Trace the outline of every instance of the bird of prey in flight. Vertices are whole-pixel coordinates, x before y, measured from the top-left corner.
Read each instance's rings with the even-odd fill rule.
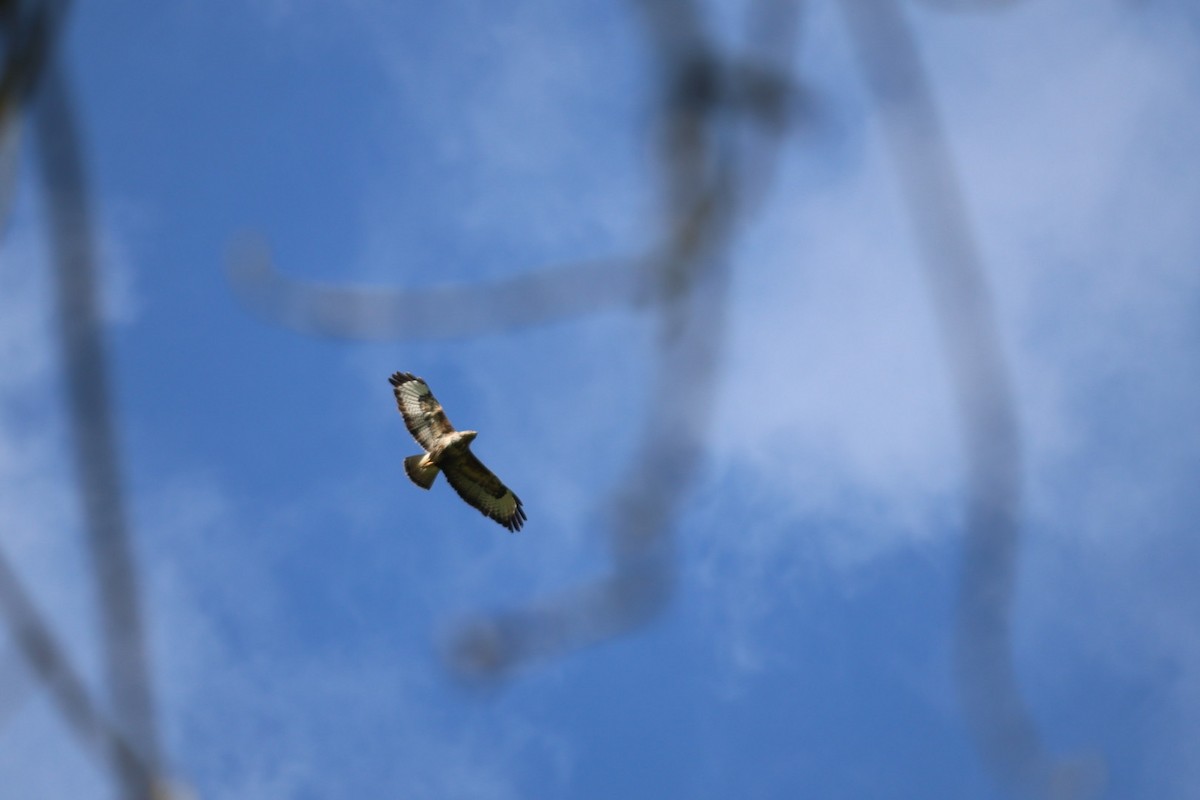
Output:
[[[440,471],[463,500],[511,531],[519,531],[527,518],[520,499],[499,480],[470,450],[470,443],[477,435],[476,430],[457,431],[448,420],[441,406],[424,380],[410,373],[396,372],[389,378],[400,411],[410,433],[426,452],[405,458],[404,467],[407,475],[417,486],[429,490]]]

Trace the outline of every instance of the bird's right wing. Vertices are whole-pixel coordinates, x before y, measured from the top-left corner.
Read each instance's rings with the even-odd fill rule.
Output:
[[[440,438],[455,431],[445,414],[441,405],[432,394],[427,384],[421,379],[410,373],[396,372],[388,379],[393,387],[397,404],[409,431],[416,441],[427,450],[431,449]]]

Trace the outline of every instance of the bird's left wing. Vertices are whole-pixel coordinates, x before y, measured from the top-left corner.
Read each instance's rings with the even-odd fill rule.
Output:
[[[511,531],[519,531],[527,518],[520,499],[471,453],[467,452],[461,456],[440,464],[446,479],[462,499],[488,517],[498,522]]]

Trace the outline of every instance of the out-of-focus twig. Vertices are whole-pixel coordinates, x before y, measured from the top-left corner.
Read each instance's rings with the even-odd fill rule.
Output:
[[[274,265],[265,240],[244,234],[231,249],[227,263],[230,282],[240,300],[261,317],[303,333],[353,340],[436,340],[466,338],[556,322],[614,309],[651,305],[679,279],[670,276],[691,257],[682,251],[698,235],[694,227],[708,216],[688,210],[689,222],[681,222],[662,238],[669,244],[647,257],[601,259],[539,269],[494,282],[396,289],[383,287],[318,284],[290,277]],[[714,195],[710,187],[694,185],[711,167],[688,160],[715,158],[731,145],[731,128],[740,121],[776,140],[806,109],[806,96],[787,72],[798,17],[794,0],[758,0],[751,5],[750,30],[755,46],[748,57],[717,55],[699,34],[700,15],[690,0],[638,0],[662,76],[662,96],[669,124],[664,125],[663,159],[675,163],[667,169],[666,205],[674,210]],[[741,148],[737,154],[739,172],[756,177],[760,195],[773,153],[773,147]],[[720,124],[726,129],[718,136],[700,131]],[[664,268],[662,251],[670,251],[670,267]],[[700,135],[708,139],[703,149],[695,145]]]
[[[22,13],[21,4],[16,0],[3,0],[0,4],[0,26],[6,46],[6,55],[0,75],[0,118],[6,122],[19,116],[22,105],[37,82],[49,57],[69,5],[65,0],[43,0],[33,3],[26,13]]]
[[[25,648],[19,647],[4,650],[0,655],[0,728],[4,727],[9,720],[15,715],[29,694],[29,663],[28,652]]]
[[[244,303],[266,319],[304,333],[363,340],[429,340],[465,338],[549,323],[636,304],[644,294],[640,286],[646,272],[643,265],[633,260],[595,261],[546,269],[487,284],[437,286],[423,289],[396,289],[313,284],[285,276],[273,266],[266,243],[247,235],[235,245],[229,261],[230,281]]]
[[[129,733],[122,733],[94,708],[84,687],[25,594],[6,560],[0,560],[0,602],[15,638],[35,674],[48,687],[65,719],[79,737],[111,762],[126,797],[149,798],[155,791],[152,771],[144,759],[156,757],[149,699],[149,681],[141,651],[141,627],[127,546],[113,435],[110,422],[91,255],[91,233],[85,201],[82,164],[65,89],[54,72],[52,54],[68,4],[57,0],[26,4],[0,3],[0,22],[7,47],[0,82],[0,138],[4,142],[6,165],[0,188],[6,213],[15,183],[15,139],[21,111],[39,87],[43,95],[38,117],[43,172],[58,276],[62,338],[68,370],[81,486],[89,522],[109,654],[109,674],[115,705]],[[138,737],[138,747],[130,745],[129,735]]]
[[[1020,537],[1021,491],[1021,445],[1009,374],[996,328],[995,309],[944,134],[915,45],[904,16],[892,0],[843,0],[841,4],[879,113],[926,271],[926,276],[956,394],[967,461],[967,496],[963,563],[954,647],[958,692],[981,755],[998,779],[1011,789],[1039,797],[1070,798],[1089,796],[1096,783],[1089,770],[1069,768],[1049,758],[1018,686],[1013,665],[1011,619]]]
[[[92,703],[82,681],[72,668],[62,649],[54,639],[5,556],[0,552],[0,613],[4,616],[15,642],[33,672],[46,687],[64,719],[80,741],[103,758],[117,761],[121,774],[137,775],[142,785],[149,786],[153,784],[153,774],[122,732],[109,722]]]
[[[665,301],[660,324],[662,341],[640,446],[626,480],[613,493],[603,514],[610,538],[613,562],[610,574],[591,583],[531,602],[525,607],[475,619],[457,631],[451,646],[452,663],[462,674],[478,678],[498,678],[531,661],[558,656],[628,633],[652,620],[674,594],[675,556],[671,533],[683,501],[704,461],[703,441],[714,397],[719,345],[723,337],[728,267],[714,252],[710,263],[692,269],[688,291]]]
[[[23,14],[19,0],[1,0],[0,5],[0,35],[4,39],[5,55],[0,70],[0,231],[8,219],[17,182],[17,162],[20,125],[20,113],[25,101],[35,86],[55,42],[68,6],[67,0],[45,0],[35,3]]]
[[[35,113],[36,138],[58,294],[58,319],[76,467],[93,567],[96,573],[107,677],[117,722],[141,760],[131,759],[125,749],[113,747],[111,757],[124,797],[149,799],[155,790],[149,777],[154,771],[138,764],[157,765],[159,757],[151,687],[132,549],[128,529],[103,336],[94,251],[94,235],[88,202],[86,175],[67,85],[52,58],[42,63]]]
[[[525,607],[478,619],[461,628],[452,644],[453,663],[460,671],[475,677],[499,677],[528,661],[560,655],[625,634],[651,621],[673,595],[676,569],[672,535],[681,507],[703,462],[704,444],[716,383],[720,347],[725,331],[730,248],[744,213],[761,188],[740,171],[745,162],[727,127],[739,123],[746,112],[761,120],[779,120],[779,110],[761,105],[781,101],[783,92],[759,93],[752,104],[742,91],[731,92],[730,74],[741,74],[740,64],[731,70],[702,38],[697,7],[683,0],[659,2],[638,2],[652,45],[659,56],[664,113],[661,144],[667,233],[656,256],[649,260],[660,322],[660,346],[640,445],[626,479],[616,490],[605,513],[613,555],[612,573],[593,583],[530,603]]]
[[[954,12],[988,12],[1014,7],[1025,0],[918,0],[921,4],[929,6],[939,11]]]
[[[0,238],[5,233],[12,210],[18,176],[18,163],[20,136],[20,125],[0,117]]]

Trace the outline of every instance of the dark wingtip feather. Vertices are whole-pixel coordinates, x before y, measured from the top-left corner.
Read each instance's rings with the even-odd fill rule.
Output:
[[[389,379],[389,383],[394,387],[398,387],[406,382],[422,380],[411,373],[405,372],[395,372]]]
[[[504,526],[512,532],[516,532],[520,530],[527,519],[527,516],[519,497],[513,494],[514,499],[516,502],[516,508],[512,515],[506,520],[501,521]]]

